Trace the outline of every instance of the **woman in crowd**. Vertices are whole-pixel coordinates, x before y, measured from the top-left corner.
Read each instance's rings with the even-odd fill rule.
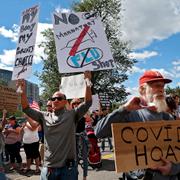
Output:
[[[13,170],[17,168],[16,164],[15,163],[15,159],[18,164],[19,170],[21,170],[23,169],[22,164],[22,158],[20,154],[21,140],[21,128],[18,124],[15,116],[10,116],[10,118],[8,120],[8,124],[5,125],[4,132],[5,143],[5,147],[7,150],[10,156],[10,161],[11,165],[10,170]]]
[[[30,168],[31,164],[31,160],[34,159],[35,159],[35,163],[36,167],[35,173],[40,173],[39,166],[40,163],[39,158],[40,154],[39,153],[39,140],[38,129],[39,123],[38,123],[30,118],[31,117],[26,116],[27,119],[28,117],[28,121],[24,124],[23,129],[23,141],[24,149],[26,156],[26,170],[25,168],[23,172],[26,173],[32,170]]]

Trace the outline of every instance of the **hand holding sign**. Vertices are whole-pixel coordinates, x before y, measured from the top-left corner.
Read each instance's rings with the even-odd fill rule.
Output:
[[[160,171],[163,175],[169,175],[171,171],[172,166],[172,162],[162,157],[161,156],[162,165],[159,165],[155,167],[152,167],[151,169]]]
[[[84,78],[87,86],[90,87],[92,86],[92,82],[90,81],[92,77],[91,74],[91,72],[89,71],[85,71],[84,74]]]
[[[22,94],[24,91],[25,93],[25,80],[24,79],[21,79],[17,80],[17,85],[16,83],[17,89],[17,91],[15,92]]]

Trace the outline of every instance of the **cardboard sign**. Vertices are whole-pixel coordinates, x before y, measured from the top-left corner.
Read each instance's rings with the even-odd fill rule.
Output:
[[[3,111],[1,110],[5,109],[9,112],[15,112],[17,109],[19,103],[20,105],[20,101],[18,95],[14,89],[8,87],[0,86],[0,95],[1,93],[0,100],[0,110]]]
[[[114,140],[115,150],[115,163],[117,172],[127,172],[131,170],[142,169],[149,168],[162,163],[160,159],[161,156],[168,159],[175,163],[180,162],[180,121],[176,120],[177,121],[165,121],[160,121],[149,122],[129,123],[116,123],[112,124],[112,131]]]
[[[32,71],[32,67],[34,52],[36,37],[38,21],[39,7],[37,6],[30,8],[23,11],[21,19],[20,32],[19,31],[18,45],[17,45],[15,61],[14,66],[12,77],[12,80],[23,79],[24,77],[24,79],[30,76]]]
[[[85,94],[85,90],[86,86],[84,78],[84,74],[81,74],[77,75],[65,77],[62,77],[61,81],[60,90],[61,92],[65,94],[67,99],[80,98],[84,98]]]
[[[84,72],[85,70],[89,70],[93,71],[111,69],[116,67],[115,63],[112,56],[110,49],[103,27],[99,16],[95,13],[89,13],[85,12],[77,13],[59,13],[55,12],[53,15],[53,21],[54,33],[59,70],[60,73],[80,72]]]

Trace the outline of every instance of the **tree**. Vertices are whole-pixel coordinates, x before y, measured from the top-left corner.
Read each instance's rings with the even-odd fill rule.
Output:
[[[171,88],[170,86],[166,86],[168,87],[165,89],[166,94],[175,94],[173,95],[177,94],[180,98],[180,87],[178,86],[174,88]]]
[[[120,1],[114,0],[85,0],[80,3],[74,3],[72,7],[76,12],[81,11],[81,12],[90,11],[97,12],[100,16],[102,20],[104,27],[105,32],[107,36],[111,49],[113,56],[117,66],[117,69],[97,72],[93,72],[93,80],[92,78],[93,85],[93,89],[94,93],[105,92],[110,96],[112,101],[116,102],[125,100],[128,94],[125,90],[125,86],[121,83],[128,79],[127,74],[126,75],[127,70],[131,69],[133,65],[136,61],[128,58],[128,53],[129,55],[130,50],[127,43],[120,42],[120,35],[118,23],[116,23],[120,21],[120,17],[121,5]],[[47,58],[44,62],[44,66],[42,74],[37,74],[42,82],[42,85],[45,89],[42,96],[45,98],[49,97],[54,92],[59,89],[59,84],[61,80],[61,75],[58,71],[57,60],[56,56],[54,39],[52,30],[49,29],[42,33],[46,39],[46,42],[44,42],[39,46],[44,47],[44,52],[47,56]]]
[[[36,76],[38,76],[41,81],[41,85],[44,89],[40,99],[44,99],[47,100],[56,90],[57,92],[59,88],[59,84],[61,80],[61,75],[58,70],[58,66],[57,61],[55,45],[54,36],[52,29],[48,29],[43,32],[42,33],[46,40],[47,41],[43,41],[39,46],[44,48],[44,54],[48,55],[47,56],[46,60],[42,57],[44,64],[43,68],[42,73],[35,72]]]

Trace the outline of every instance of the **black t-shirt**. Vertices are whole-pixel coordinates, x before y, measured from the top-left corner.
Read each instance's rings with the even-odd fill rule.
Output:
[[[80,133],[84,131],[85,129],[85,118],[83,117],[78,121],[76,129],[76,133]]]

